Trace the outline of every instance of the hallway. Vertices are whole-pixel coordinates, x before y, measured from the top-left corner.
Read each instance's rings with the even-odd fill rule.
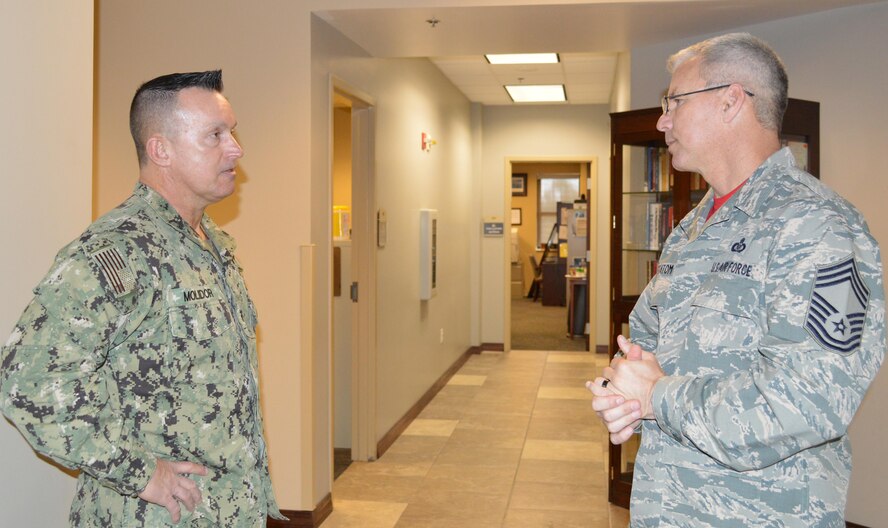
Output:
[[[541,302],[525,297],[511,299],[511,344],[512,350],[531,350],[586,351],[587,347],[586,337],[581,336],[567,337],[567,306],[544,306]]]
[[[552,352],[520,350],[507,353],[486,353],[472,356],[385,454],[377,462],[354,462],[334,484],[333,492],[334,512],[321,526],[327,528],[593,528],[625,527],[628,523],[628,512],[608,505],[606,476],[607,436],[590,406],[591,395],[584,386],[607,362],[606,356],[579,352]]]

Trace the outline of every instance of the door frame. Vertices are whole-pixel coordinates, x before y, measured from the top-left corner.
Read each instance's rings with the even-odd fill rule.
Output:
[[[353,303],[352,316],[352,399],[352,460],[375,460],[377,456],[376,405],[377,307],[376,236],[377,232],[375,182],[375,98],[331,75],[330,98],[332,102],[334,94],[347,98],[352,102],[351,122],[352,152],[352,258],[353,280],[358,283],[358,301]],[[332,434],[334,396],[331,383],[330,421]],[[332,150],[331,148],[330,180],[332,188]],[[331,346],[330,359],[332,365],[333,357]]]
[[[512,165],[518,163],[577,163],[583,166],[588,166],[587,197],[587,226],[589,253],[589,262],[593,264],[595,273],[591,273],[592,265],[587,268],[588,293],[587,298],[587,311],[589,319],[589,351],[595,352],[597,338],[595,324],[597,315],[596,308],[598,293],[598,271],[599,267],[598,242],[598,227],[599,167],[598,156],[560,156],[506,157],[504,161],[503,188],[504,203],[503,208],[505,212],[504,220],[508,220],[512,202],[511,185]],[[503,342],[505,351],[511,351],[511,261],[510,236],[503,236],[503,265],[504,319]]]

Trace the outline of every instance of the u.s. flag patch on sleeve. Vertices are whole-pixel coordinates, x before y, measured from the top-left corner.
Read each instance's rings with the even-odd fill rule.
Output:
[[[824,348],[843,354],[849,354],[859,347],[862,336],[870,292],[861,278],[853,256],[839,263],[817,268],[816,278],[805,321],[805,327],[809,334]]]
[[[135,278],[126,261],[114,247],[106,247],[91,254],[91,256],[101,270],[106,280],[118,296],[124,295],[133,290],[135,283]]]

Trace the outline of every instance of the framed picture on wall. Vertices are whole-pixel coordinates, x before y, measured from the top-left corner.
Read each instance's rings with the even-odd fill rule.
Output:
[[[527,173],[513,173],[511,183],[511,192],[512,196],[527,196]]]
[[[511,225],[522,225],[522,208],[511,208]]]

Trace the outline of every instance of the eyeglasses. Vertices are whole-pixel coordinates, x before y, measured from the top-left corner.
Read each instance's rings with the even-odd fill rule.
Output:
[[[661,101],[661,105],[663,114],[668,114],[669,110],[669,101],[675,101],[681,97],[730,87],[733,83],[725,84],[701,89],[680,94],[677,94],[669,96],[664,96]],[[744,88],[743,91],[749,96],[754,96],[755,94]]]

